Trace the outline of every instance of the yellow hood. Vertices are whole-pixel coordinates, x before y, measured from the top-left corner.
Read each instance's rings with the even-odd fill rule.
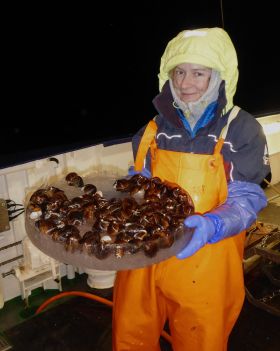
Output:
[[[169,72],[178,65],[184,63],[192,63],[199,64],[217,70],[221,74],[221,79],[225,81],[225,88],[227,101],[226,110],[227,112],[233,105],[233,97],[235,93],[238,79],[238,65],[236,52],[232,42],[228,34],[222,28],[202,28],[195,30],[188,30],[180,32],[178,35],[169,42],[161,59],[159,78],[159,89],[161,90],[164,84],[169,78]]]

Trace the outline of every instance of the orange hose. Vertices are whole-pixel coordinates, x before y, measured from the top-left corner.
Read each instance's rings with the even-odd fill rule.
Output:
[[[51,303],[63,297],[68,296],[80,296],[100,302],[108,306],[113,307],[113,302],[109,300],[93,294],[84,292],[82,291],[66,291],[68,292],[63,292],[56,295],[48,299],[43,303],[38,308],[35,313],[36,314],[40,313],[46,307]],[[164,330],[161,332],[161,336],[163,336],[171,345],[172,341],[171,336],[165,331]]]
[[[98,301],[107,305],[111,307],[113,306],[113,302],[109,300],[93,294],[84,292],[82,291],[70,291],[66,292],[63,292],[56,295],[48,299],[37,309],[35,314],[37,314],[41,312],[44,308],[52,302],[53,302],[63,297],[68,296],[81,296],[94,300]]]

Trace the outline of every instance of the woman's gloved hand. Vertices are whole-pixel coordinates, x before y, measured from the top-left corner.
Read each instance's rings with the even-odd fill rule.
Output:
[[[131,176],[135,175],[136,174],[140,174],[148,178],[151,178],[151,174],[149,170],[145,168],[144,169],[143,167],[141,171],[135,171],[134,166],[130,166],[132,167],[129,167],[128,171],[128,175]]]
[[[211,218],[198,215],[193,215],[186,218],[184,222],[185,226],[191,228],[195,228],[193,235],[191,240],[185,248],[176,255],[177,258],[182,259],[193,255],[197,251],[201,248],[207,243],[209,242],[214,235],[216,231],[215,222]]]
[[[221,240],[237,234],[250,227],[257,217],[257,213],[266,206],[267,202],[266,195],[258,184],[240,181],[231,181],[228,186],[228,197],[225,203],[210,212],[207,213],[202,216],[198,215],[194,215],[187,218],[183,223],[188,227],[195,228],[193,236],[189,244],[176,256],[181,259],[192,255],[207,243],[211,244],[216,243]]]

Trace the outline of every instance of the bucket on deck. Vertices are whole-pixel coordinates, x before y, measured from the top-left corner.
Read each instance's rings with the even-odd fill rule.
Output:
[[[92,269],[88,269],[86,268],[84,273],[88,274],[87,283],[91,288],[101,289],[110,288],[114,286],[115,279],[116,275],[116,271],[104,271]]]

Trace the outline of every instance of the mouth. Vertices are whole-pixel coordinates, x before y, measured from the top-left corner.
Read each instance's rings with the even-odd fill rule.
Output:
[[[180,99],[183,101],[187,102],[198,98],[198,93],[196,92],[192,92],[194,93],[181,93],[180,95]]]

